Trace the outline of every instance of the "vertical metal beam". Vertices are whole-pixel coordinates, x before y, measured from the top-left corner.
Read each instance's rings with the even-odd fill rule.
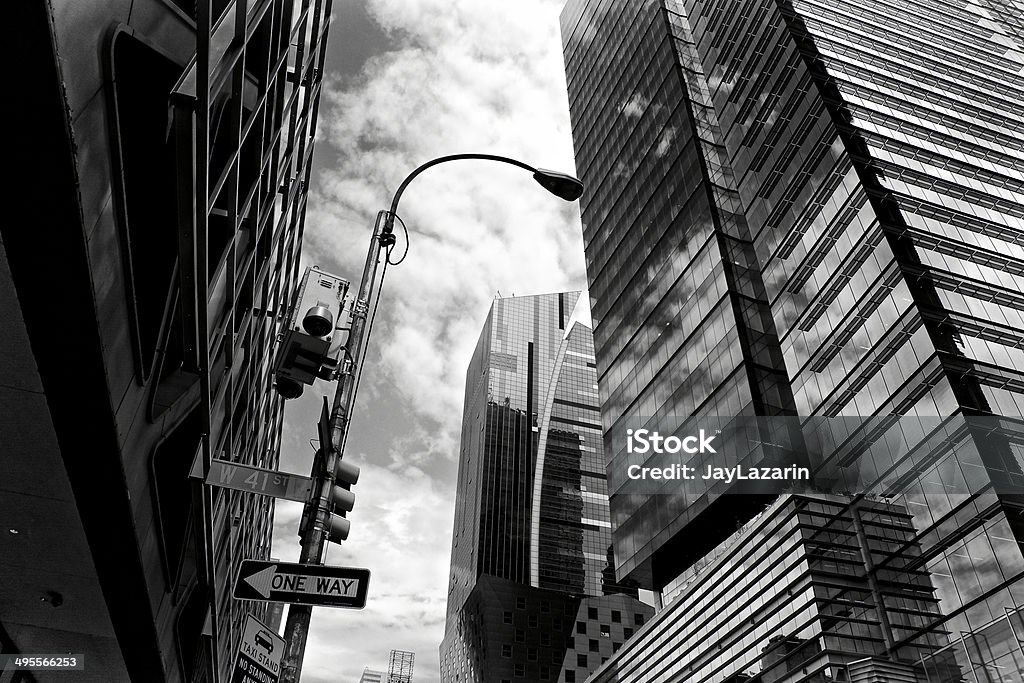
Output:
[[[200,378],[201,426],[204,435],[202,445],[203,479],[208,475],[212,458],[210,439],[211,425],[210,379],[209,372],[208,287],[209,146],[210,82],[210,42],[212,27],[212,11],[211,0],[196,0],[196,108],[194,120],[195,130],[195,183],[194,262],[195,322],[196,343],[195,356]],[[211,656],[214,681],[220,677],[220,654],[218,646],[219,618],[217,611],[217,588],[215,556],[213,549],[213,491],[211,487],[203,487],[202,532],[207,540],[204,561],[208,590],[212,636]]]

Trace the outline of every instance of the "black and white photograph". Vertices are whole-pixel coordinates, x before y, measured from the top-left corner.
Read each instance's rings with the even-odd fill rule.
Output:
[[[10,0],[4,4],[10,61],[7,215],[0,223],[0,683],[1024,683],[1024,0]]]

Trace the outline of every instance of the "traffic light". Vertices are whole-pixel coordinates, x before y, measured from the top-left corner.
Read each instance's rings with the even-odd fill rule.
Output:
[[[317,430],[320,446],[315,455],[311,476],[314,481],[310,496],[304,508],[299,528],[299,535],[304,541],[309,530],[317,520],[330,542],[339,543],[347,539],[351,526],[345,515],[353,509],[356,499],[350,488],[358,482],[360,471],[359,467],[345,461],[339,456],[334,459],[333,477],[328,477],[327,466],[332,446],[331,437],[330,414],[327,400],[324,396]],[[333,482],[324,507],[320,508],[322,485],[329,479]]]
[[[345,518],[346,513],[353,509],[355,497],[351,490],[351,486],[357,483],[359,476],[359,467],[338,458],[336,464],[334,475],[334,483],[328,503],[328,512],[330,516],[327,527],[328,533],[328,540],[335,543],[340,543],[348,538],[351,525],[349,520]]]
[[[317,379],[328,379],[332,377],[338,361],[333,357],[340,346],[336,341],[337,321],[343,316],[345,299],[350,285],[348,281],[312,266],[307,268],[295,296],[288,322],[287,328],[283,333],[275,361],[275,388],[286,399],[298,398],[302,393],[304,384],[311,384]]]

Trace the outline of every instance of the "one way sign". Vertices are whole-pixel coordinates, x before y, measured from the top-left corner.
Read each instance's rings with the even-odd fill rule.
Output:
[[[365,605],[370,573],[368,569],[254,560],[243,560],[235,583],[233,595],[237,599],[279,602],[320,606],[362,609]]]

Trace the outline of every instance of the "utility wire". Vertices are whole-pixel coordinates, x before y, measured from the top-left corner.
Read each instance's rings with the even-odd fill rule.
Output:
[[[409,234],[408,230],[401,217],[396,214],[391,214],[401,225],[403,229],[405,237],[405,247],[402,256],[398,261],[390,261],[390,255],[394,247],[390,247],[387,253],[387,263],[389,263],[396,266],[402,263],[408,255],[410,245]]]
[[[386,248],[384,262],[379,282],[377,288],[377,293],[364,336],[364,347],[359,355],[362,360],[357,370],[355,381],[353,388],[353,396],[357,396],[362,374],[363,368],[367,360],[366,353],[369,347],[369,342],[382,293],[384,280],[389,265],[399,265],[405,260],[409,252],[409,233],[404,221],[395,213],[391,215],[402,225],[405,238],[405,248],[400,259],[393,261],[391,257],[395,245],[392,244]],[[348,435],[351,430],[346,428],[344,440],[340,447],[341,453],[345,451]],[[353,418],[350,414],[349,421]]]

